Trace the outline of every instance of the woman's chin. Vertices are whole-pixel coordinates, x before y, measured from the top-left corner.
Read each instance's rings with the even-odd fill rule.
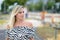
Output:
[[[23,20],[25,18],[21,18],[18,20]]]

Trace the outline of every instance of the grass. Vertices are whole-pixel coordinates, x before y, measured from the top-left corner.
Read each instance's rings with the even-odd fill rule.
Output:
[[[51,38],[49,39],[53,38],[51,39],[54,40],[54,35],[55,37],[54,32],[54,28],[53,28],[49,26],[46,26],[42,27],[37,27],[37,31],[36,29],[37,34],[47,40],[47,38]],[[60,35],[60,29],[58,32],[58,35]],[[59,40],[59,39],[58,38],[58,40]]]
[[[0,17],[0,25],[1,25],[7,22],[7,21],[9,14],[1,14]]]
[[[54,36],[54,29],[50,27],[44,27],[46,26],[42,27],[38,27],[36,31],[38,35],[42,36],[44,39],[51,38]]]
[[[6,23],[6,20],[0,20],[0,24],[2,25],[2,24]]]

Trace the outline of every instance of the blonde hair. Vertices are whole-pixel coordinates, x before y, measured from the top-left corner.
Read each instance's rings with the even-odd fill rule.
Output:
[[[11,29],[12,29],[15,22],[15,15],[19,12],[21,8],[24,8],[22,6],[18,5],[15,7],[14,7],[11,13],[9,22],[8,23],[8,24],[10,28]]]

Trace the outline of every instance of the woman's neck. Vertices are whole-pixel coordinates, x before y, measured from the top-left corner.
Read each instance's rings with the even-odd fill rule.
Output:
[[[17,23],[21,23],[25,20],[23,19],[21,20],[16,20]]]

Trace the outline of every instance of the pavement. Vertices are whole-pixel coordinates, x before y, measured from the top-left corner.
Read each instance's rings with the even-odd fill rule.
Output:
[[[5,40],[6,36],[5,34],[5,30],[0,30],[0,40]]]

